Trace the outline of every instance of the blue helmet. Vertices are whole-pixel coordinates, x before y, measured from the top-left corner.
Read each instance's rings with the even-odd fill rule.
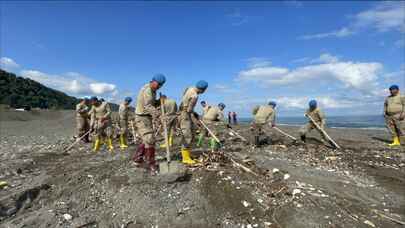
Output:
[[[208,86],[208,82],[205,81],[205,80],[201,80],[196,83],[196,88],[203,90],[206,90]]]
[[[223,109],[227,106],[223,103],[219,103],[218,106],[223,108]]]
[[[156,81],[159,85],[163,85],[165,83],[166,79],[166,77],[162,74],[158,73],[160,74],[155,74],[152,79],[152,81]]]
[[[271,101],[267,104],[274,107],[272,108],[276,107],[277,103],[275,101]]]
[[[311,100],[309,103],[309,107],[312,108],[316,108],[317,106],[317,101],[315,100]]]
[[[389,87],[389,90],[399,90],[399,86],[397,85],[393,85]]]
[[[126,96],[125,101],[129,103],[132,102],[132,98],[131,97],[127,97]]]

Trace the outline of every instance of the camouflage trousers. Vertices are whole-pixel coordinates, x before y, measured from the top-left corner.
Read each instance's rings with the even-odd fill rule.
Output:
[[[393,137],[399,137],[404,136],[405,120],[400,121],[400,113],[397,114],[388,116],[385,117],[385,119],[386,125],[388,129],[392,136]]]
[[[126,137],[128,133],[128,120],[126,119],[120,119],[120,135],[124,135]]]
[[[196,128],[191,116],[193,114],[183,111],[182,111],[179,117],[179,120],[182,138],[181,143],[182,141],[182,147],[185,148],[190,148],[194,140],[195,136],[195,128]]]
[[[271,131],[271,127],[269,123],[253,123],[252,126],[252,131],[253,141],[256,146],[260,145],[264,142],[261,139],[265,138],[264,139],[266,143],[271,143],[272,137]]]
[[[300,136],[305,136],[314,129],[316,129],[324,140],[327,140],[326,136],[319,130],[316,127],[313,123],[308,123],[306,124],[300,128],[299,132]],[[322,127],[320,123],[316,123],[323,129],[325,128],[323,127]]]
[[[96,138],[102,137],[106,137],[111,138],[113,133],[112,124],[111,120],[109,119],[102,122],[101,119],[97,119],[99,120],[96,120],[95,130],[94,134]]]
[[[138,132],[142,140],[142,142],[145,146],[145,148],[150,148],[155,146],[155,140],[153,127],[152,120],[152,116],[146,115],[137,115],[135,120],[135,124]]]
[[[86,117],[76,117],[76,122],[77,136],[80,137],[84,134],[89,131],[90,128],[89,121]]]

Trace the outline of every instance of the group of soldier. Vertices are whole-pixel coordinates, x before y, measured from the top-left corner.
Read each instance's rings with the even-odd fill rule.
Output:
[[[199,81],[193,86],[186,88],[182,95],[181,102],[178,108],[175,100],[162,95],[157,100],[157,91],[166,83],[166,77],[161,74],[157,74],[139,90],[135,106],[135,116],[131,118],[130,104],[133,100],[128,96],[119,107],[119,136],[120,148],[124,149],[128,147],[127,141],[129,133],[128,126],[131,126],[135,133],[141,140],[134,155],[133,160],[136,166],[146,168],[154,175],[157,171],[155,158],[156,150],[156,129],[162,127],[164,122],[168,134],[167,139],[160,147],[164,148],[173,144],[173,138],[176,132],[180,137],[182,163],[190,166],[198,162],[192,158],[191,150],[196,133],[199,131],[198,139],[196,145],[201,148],[205,138],[209,136],[209,145],[213,151],[218,150],[221,144],[217,138],[223,139],[220,129],[232,127],[224,121],[225,104],[221,103],[212,107],[204,101],[200,102],[203,110],[201,116],[194,111],[200,94],[204,93],[208,87],[208,83],[203,80]],[[97,152],[102,144],[106,144],[109,151],[114,151],[112,112],[109,103],[95,97],[83,100],[76,106],[78,137],[85,142],[90,142],[89,138],[90,132],[94,135],[93,151]],[[405,110],[405,98],[400,96],[399,87],[393,84],[390,88],[390,93],[385,102],[384,111],[387,127],[391,133],[394,141],[389,146],[400,146],[400,137],[403,133]],[[254,144],[259,145],[259,137],[268,134],[275,125],[276,102],[270,100],[269,104],[257,106],[253,109],[253,119],[251,127],[254,138]],[[300,128],[299,133],[301,140],[305,143],[307,133],[314,129],[318,130],[324,140],[326,140],[324,129],[326,122],[325,114],[319,108],[316,100],[311,100],[305,114],[309,119],[308,123]]]

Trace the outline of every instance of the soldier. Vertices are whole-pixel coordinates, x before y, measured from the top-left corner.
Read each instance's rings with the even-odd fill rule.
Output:
[[[387,97],[384,104],[384,115],[387,127],[392,135],[393,141],[389,146],[400,146],[400,138],[404,133],[403,126],[404,128],[405,108],[405,97],[400,95],[399,88],[397,85],[393,85],[389,88],[390,92],[390,96]]]
[[[309,103],[309,108],[306,112],[305,114],[309,116],[323,129],[325,128],[326,122],[325,116],[321,110],[317,107],[317,101],[312,99]],[[306,140],[306,134],[310,132],[312,129],[316,129],[315,125],[313,123],[310,119],[309,121],[306,125],[302,126],[299,132],[301,139],[304,143]],[[317,129],[325,142],[327,140],[325,136],[322,132]]]
[[[77,132],[77,137],[80,138],[86,133],[88,132],[90,128],[89,123],[89,109],[88,105],[89,103],[89,99],[85,96],[76,106],[76,112]],[[87,134],[82,140],[83,142],[87,143],[91,142],[89,140],[89,134]]]
[[[130,109],[129,111],[129,105],[132,101],[132,98],[130,97],[126,97],[124,101],[119,107],[119,114],[120,134],[120,148],[123,149],[127,148],[128,147],[127,143],[128,131],[128,121]]]
[[[97,97],[92,97],[91,100],[92,107],[89,113],[91,118],[90,126],[95,132],[95,137],[96,139],[94,145],[93,151],[95,152],[99,151],[102,138],[108,139],[102,141],[107,141],[108,149],[111,153],[113,151],[112,138],[112,130],[111,111],[110,106],[107,101],[102,102],[97,99]]]
[[[152,175],[155,175],[157,170],[155,159],[155,142],[153,124],[153,119],[157,119],[161,112],[157,109],[158,103],[156,99],[156,91],[163,86],[166,80],[165,76],[162,74],[156,74],[149,83],[148,83],[141,88],[138,94],[136,108],[135,112],[136,116],[135,120],[136,122],[136,126],[142,140],[142,143],[138,147],[133,159],[135,163],[138,167],[141,166],[144,161],[144,157],[146,158],[147,164],[150,171]]]
[[[253,110],[253,116],[254,116],[253,120],[252,127],[254,138],[254,144],[259,147],[260,141],[260,136],[263,134],[269,137],[269,133],[272,127],[275,126],[275,112],[276,102],[272,101],[271,101],[266,105],[256,106]]]
[[[198,100],[198,95],[204,93],[208,87],[208,83],[203,80],[197,82],[196,86],[187,88],[183,93],[182,102],[180,106],[180,115],[179,119],[182,136],[182,147],[181,151],[182,157],[182,163],[191,165],[197,162],[190,158],[190,153],[192,142],[193,144],[194,136],[195,122],[198,122],[198,115],[194,111],[195,106]]]
[[[221,103],[219,103],[217,107],[213,107],[209,109],[207,113],[204,115],[203,120],[213,133],[215,135],[221,140],[222,140],[220,136],[220,127],[229,126],[228,124],[225,124],[224,115],[223,111],[225,107],[225,104]],[[219,144],[212,136],[210,139],[210,146],[212,150],[216,150],[219,148]],[[203,134],[207,134],[205,133],[203,132]]]
[[[178,108],[175,100],[167,98],[167,96],[165,95],[161,95],[161,98],[160,96],[161,101],[164,105],[165,115],[165,119],[167,128],[168,136],[169,146],[173,146],[173,137],[177,123],[177,114]],[[162,148],[166,148],[166,143],[159,146]]]
[[[202,127],[200,131],[200,133],[198,137],[197,143],[197,147],[201,147],[204,139],[204,137],[208,136],[207,131]],[[206,101],[201,101],[200,103],[202,107],[203,112],[202,113],[202,118],[203,120],[204,116],[208,111],[211,107],[212,106],[207,105]]]

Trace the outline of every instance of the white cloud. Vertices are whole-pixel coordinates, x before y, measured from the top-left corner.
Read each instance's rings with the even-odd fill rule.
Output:
[[[114,92],[116,87],[115,85],[106,83],[91,83],[89,86],[90,90],[95,94],[97,95],[101,95],[105,93]]]
[[[339,61],[339,58],[336,56],[334,56],[328,53],[324,53],[319,56],[321,57],[312,60],[311,63],[335,63]]]
[[[378,74],[383,68],[382,64],[377,62],[343,62],[329,54],[327,55],[322,55],[318,58],[326,63],[305,66],[294,69],[270,66],[264,67],[253,68],[242,71],[238,73],[237,81],[252,82],[256,82],[260,84],[269,86],[274,85],[291,85],[306,82],[312,82],[317,83],[321,80],[328,80],[334,82],[341,82],[345,87],[363,92],[364,93],[372,93],[377,85]]]
[[[14,70],[20,67],[19,64],[16,63],[13,59],[6,57],[1,57],[0,60],[0,68],[7,70]]]
[[[257,57],[251,57],[253,58],[249,58],[247,59],[248,65],[248,66],[252,68],[261,67],[269,66],[271,65],[271,61],[267,58]]]
[[[299,37],[299,39],[309,40],[310,39],[319,39],[333,37],[341,38],[349,36],[359,32],[360,30],[367,29],[372,29],[378,32],[399,31],[397,32],[405,33],[405,2],[401,1],[394,2],[383,2],[379,3],[374,7],[368,10],[359,13],[355,15],[350,17],[352,20],[350,24],[338,30],[330,32],[314,34],[306,35]]]
[[[320,39],[324,38],[335,37],[342,38],[350,36],[354,34],[355,34],[355,32],[346,27],[343,27],[343,28],[331,32],[314,34],[301,36],[301,37],[298,38],[304,40],[316,39]]]
[[[405,32],[405,2],[399,1],[397,2],[382,2],[372,9],[358,13],[359,14],[355,15],[354,27],[359,27],[363,28],[366,27],[370,27],[375,29],[380,32],[385,32],[393,30],[396,30],[401,32]]]
[[[356,104],[358,103],[352,101],[341,99],[331,98],[333,97],[327,96],[323,96],[321,97],[280,97],[276,99],[277,103],[283,108],[288,109],[304,109],[308,108],[308,103],[311,99],[315,99],[322,108],[332,109],[347,108],[353,107],[359,104]]]
[[[102,82],[98,82],[95,80],[75,72],[69,72],[65,74],[61,75],[53,75],[45,73],[35,70],[23,70],[20,72],[21,76],[26,77],[39,82],[47,86],[55,89],[60,90],[69,94],[77,96],[86,95],[108,95],[116,91],[116,85]]]

